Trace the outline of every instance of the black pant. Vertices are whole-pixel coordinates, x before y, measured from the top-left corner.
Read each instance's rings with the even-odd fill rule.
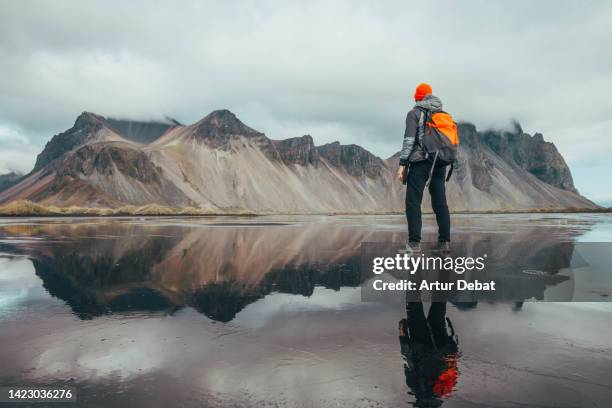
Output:
[[[406,214],[409,232],[409,241],[414,242],[421,242],[421,237],[422,221],[421,206],[424,188],[430,172],[432,164],[430,161],[420,161],[422,162],[411,163],[409,167],[406,186]],[[439,232],[438,239],[440,242],[445,241],[450,241],[450,217],[446,199],[445,186],[446,166],[439,165],[437,164],[433,170],[432,177],[429,187],[432,207],[436,217]]]
[[[427,344],[432,340],[441,341],[448,335],[446,325],[446,302],[432,302],[426,318],[424,311],[424,306],[422,302],[410,302],[406,301],[407,323],[410,334],[413,341],[418,341]]]

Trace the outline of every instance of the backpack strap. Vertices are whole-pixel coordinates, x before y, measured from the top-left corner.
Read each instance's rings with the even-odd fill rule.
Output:
[[[428,178],[425,185],[426,188],[429,187],[432,177],[435,166],[437,161],[438,155],[438,151],[436,151],[429,173]]]
[[[455,162],[451,163],[449,172],[448,173],[446,178],[446,182],[448,182],[450,179],[452,175],[454,168],[454,163]]]
[[[408,156],[408,161],[417,148],[417,146],[421,146],[422,147],[421,139],[424,134],[424,128],[426,117],[426,113],[425,109],[421,108],[417,108],[421,111],[420,112],[418,124],[417,131],[413,145],[411,150]]]
[[[423,108],[419,108],[420,112],[420,116],[419,118],[417,134],[419,142],[420,145],[421,144],[421,140],[425,133],[425,126],[427,118],[428,111],[427,110]]]

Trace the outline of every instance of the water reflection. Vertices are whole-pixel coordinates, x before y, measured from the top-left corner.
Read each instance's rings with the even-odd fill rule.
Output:
[[[362,242],[378,242],[388,251],[404,239],[403,231],[368,227],[342,222],[326,222],[311,223],[217,224],[204,225],[156,224],[121,222],[102,222],[30,224],[11,225],[0,229],[3,238],[0,250],[29,257],[46,290],[53,296],[65,301],[79,318],[88,319],[105,314],[138,311],[171,313],[188,306],[217,321],[229,322],[248,305],[273,292],[311,296],[316,286],[337,290],[341,288],[358,286],[373,275],[363,272]],[[525,228],[515,233],[511,241],[504,233],[458,229],[455,251],[462,254],[488,253],[491,263],[488,268],[488,275],[478,279],[496,279],[499,290],[490,298],[521,300],[532,298],[543,299],[546,289],[569,279],[558,272],[569,270],[574,246],[572,239],[573,230],[560,237],[556,226]]]
[[[415,399],[414,407],[437,407],[443,404],[443,398],[449,397],[457,383],[460,372],[458,366],[460,355],[458,346],[459,342],[451,322],[446,316],[446,302],[432,302],[426,318],[422,302],[410,302],[406,301],[406,318],[399,321],[399,340],[404,366],[404,373],[407,386]]]
[[[132,311],[165,311],[171,313],[188,305],[214,320],[227,322],[248,305],[272,292],[311,296],[316,286],[337,290],[343,287],[354,287],[360,284],[358,261],[360,241],[372,236],[372,232],[352,233],[350,228],[335,228],[322,224],[291,228],[284,225],[248,226],[225,226],[218,228],[149,227],[116,223],[112,225],[103,223],[75,225],[15,226],[3,230],[14,237],[45,236],[45,241],[37,243],[4,243],[1,249],[7,252],[26,255],[32,260],[36,275],[41,278],[44,287],[51,295],[64,300],[79,318],[88,319],[105,314]]]

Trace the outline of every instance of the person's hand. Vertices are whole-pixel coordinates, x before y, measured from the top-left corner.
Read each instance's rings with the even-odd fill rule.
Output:
[[[405,170],[405,166],[401,165],[400,165],[397,172],[396,176],[397,180],[404,182],[403,181],[404,172]]]

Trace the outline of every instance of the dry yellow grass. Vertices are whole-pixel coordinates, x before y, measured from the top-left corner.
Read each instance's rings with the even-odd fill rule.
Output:
[[[67,207],[46,206],[26,200],[12,202],[0,207],[0,216],[98,216],[102,217],[117,216],[203,216],[226,215],[254,216],[259,215],[268,215],[273,213],[256,213],[252,211],[240,209],[231,209],[220,211],[206,210],[194,207],[170,207],[157,204],[150,204],[142,206],[127,205],[117,208],[101,208],[79,207],[75,206]],[[566,208],[568,209],[548,208],[543,209],[496,211],[479,211],[475,212],[461,211],[453,213],[480,213],[484,214],[503,213],[551,213],[612,212],[612,208],[590,209]],[[361,215],[381,215],[400,214],[404,212],[365,212]],[[328,213],[326,215],[353,215],[357,213]],[[308,215],[308,213],[293,213],[293,215]]]
[[[246,210],[218,211],[205,210],[194,207],[183,207],[183,208],[163,206],[158,204],[150,204],[142,206],[137,206],[129,205],[116,208],[99,208],[79,207],[75,206],[67,207],[46,206],[26,200],[19,200],[0,207],[0,216],[104,216],[176,216],[235,215],[257,215],[254,213]]]
[[[49,208],[43,206],[29,201],[25,200],[23,201],[16,201],[0,207],[0,215],[12,216],[25,215],[37,215],[41,216],[48,215],[53,215]]]

